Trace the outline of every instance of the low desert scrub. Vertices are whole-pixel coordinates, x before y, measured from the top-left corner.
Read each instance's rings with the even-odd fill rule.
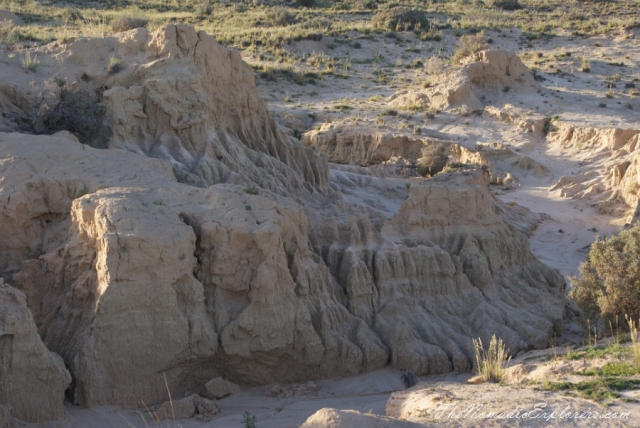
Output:
[[[198,16],[210,16],[213,12],[213,5],[211,1],[209,0],[203,0],[197,7],[197,12]]]
[[[465,35],[460,38],[452,59],[453,63],[460,63],[464,59],[478,52],[488,49],[488,42],[483,30],[473,35]]]
[[[0,43],[10,46],[14,45],[15,43],[19,41],[19,34],[17,30],[12,21],[8,20],[3,20],[5,21],[0,21]]]
[[[148,20],[143,18],[137,17],[126,16],[118,19],[112,24],[112,31],[115,33],[126,31],[138,28],[144,27],[148,24]]]
[[[587,58],[583,57],[581,61],[581,71],[587,73],[591,71],[591,67],[590,62]]]
[[[437,76],[443,73],[444,65],[444,61],[437,56],[433,56],[425,63],[425,71],[430,74]]]
[[[637,388],[640,384],[640,379],[626,379],[614,377],[608,378],[600,378],[588,381],[578,383],[566,382],[546,382],[543,387],[544,390],[551,391],[575,391],[579,397],[599,402],[608,401],[620,397],[620,394],[616,391],[622,391]]]
[[[521,5],[519,4],[518,0],[485,0],[484,4],[487,7],[496,9],[507,10],[511,11],[512,10],[520,9]]]
[[[115,74],[122,70],[124,66],[121,60],[117,58],[113,57],[111,57],[109,63],[107,67],[107,72],[110,74]]]
[[[104,124],[107,113],[107,108],[94,93],[80,89],[77,85],[51,79],[45,82],[44,89],[39,95],[30,115],[20,118],[19,122],[21,132],[27,132],[37,134],[52,134],[59,131],[65,130],[76,136],[81,143],[99,147],[109,138],[109,127]]]
[[[30,51],[27,51],[22,57],[21,61],[22,67],[26,69],[35,73],[37,70],[39,66],[40,62],[37,58],[37,55],[31,56],[31,55]]]
[[[632,364],[628,362],[611,361],[606,363],[603,367],[596,369],[597,368],[592,368],[582,371],[577,372],[574,374],[585,376],[596,376],[611,377],[632,376],[636,374],[640,374],[640,370],[635,368]]]
[[[597,239],[591,246],[586,261],[582,262],[579,268],[580,277],[570,277],[571,286],[570,297],[575,300],[587,319],[594,321],[602,318],[605,326],[610,321],[624,317],[634,320],[640,319],[640,265],[638,261],[640,257],[640,222],[637,222],[633,227],[609,238]]]
[[[252,195],[258,195],[259,191],[257,187],[255,186],[251,186],[244,189],[245,193]]]
[[[488,349],[484,349],[481,339],[473,340],[476,360],[476,366],[477,374],[482,377],[485,381],[492,382],[501,382],[505,375],[504,370],[510,359],[504,342],[494,334],[490,342]]]
[[[265,15],[265,25],[270,27],[274,27],[285,26],[293,24],[295,20],[294,16],[288,11],[286,7],[280,6],[281,7],[276,7],[267,11]]]
[[[416,171],[420,175],[424,177],[432,176],[443,170],[447,164],[448,161],[447,148],[443,145],[434,144],[427,147],[423,157],[418,160]]]
[[[608,356],[612,356],[616,358],[621,358],[628,354],[629,348],[615,344],[608,346],[598,346],[580,350],[568,350],[563,359],[570,360],[582,360],[589,359],[604,358]]]
[[[442,32],[438,30],[435,28],[431,28],[427,31],[424,31],[420,33],[419,37],[421,41],[435,41],[439,42],[442,41]]]
[[[393,8],[381,11],[373,17],[372,22],[375,28],[379,28],[394,31],[417,31],[429,28],[429,21],[425,12],[418,9],[412,9],[405,7],[393,7]]]

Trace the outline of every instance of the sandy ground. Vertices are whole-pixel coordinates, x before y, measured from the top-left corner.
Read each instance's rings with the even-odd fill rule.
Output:
[[[534,211],[549,214],[552,219],[542,223],[530,238],[531,249],[542,261],[568,275],[575,274],[596,234],[608,236],[618,231],[624,223],[624,218],[604,216],[586,201],[561,198],[548,190],[559,177],[579,168],[580,159],[545,143],[543,138],[516,130],[514,126],[486,116],[463,116],[454,112],[444,112],[426,120],[423,113],[406,113],[397,117],[384,117],[385,123],[382,127],[374,121],[388,106],[383,98],[404,87],[418,87],[427,76],[423,68],[406,68],[400,65],[426,59],[439,52],[452,53],[456,40],[451,30],[445,30],[443,42],[421,42],[411,33],[402,34],[403,43],[376,34],[375,40],[361,39],[359,49],[339,44],[331,50],[329,37],[320,42],[302,41],[288,47],[298,53],[323,52],[339,59],[350,58],[349,79],[326,76],[316,84],[297,85],[280,77],[276,83],[257,79],[262,95],[279,121],[301,132],[329,121],[367,124],[383,131],[408,133],[415,124],[426,132],[439,132],[471,149],[479,142],[501,142],[514,148],[545,166],[549,173],[541,178],[514,170],[522,185],[514,190],[497,193],[504,202],[514,201]],[[622,83],[639,77],[640,46],[638,29],[633,39],[627,35],[604,35],[584,39],[565,36],[527,42],[516,29],[487,33],[493,40],[492,48],[501,48],[518,53],[541,52],[546,57],[568,51],[572,57],[553,61],[555,69],[562,69],[566,74],[542,73],[547,93],[520,97],[516,94],[505,94],[496,105],[509,103],[551,116],[559,114],[561,121],[581,126],[639,128],[640,102],[618,89],[613,99],[604,98],[608,89],[603,82],[606,77],[619,73]],[[256,426],[263,428],[297,427],[320,408],[351,409],[383,415],[391,392],[403,389],[399,371],[386,369],[347,379],[318,381],[319,391],[310,395],[277,398],[267,396],[272,386],[244,388],[241,394],[218,401],[222,413],[210,422],[191,420],[159,423],[145,422],[138,412],[109,407],[84,409],[68,405],[68,419],[40,426],[47,427],[149,427],[242,427],[242,414],[247,410],[256,416]],[[417,390],[432,390],[444,394],[451,394],[464,403],[474,402],[506,409],[518,404],[529,406],[541,401],[550,403],[553,408],[570,407],[607,409],[600,404],[526,387],[503,387],[496,385],[465,385],[468,375],[452,375],[422,378]],[[630,402],[615,405],[633,413],[630,420],[573,425],[578,426],[640,426],[640,403]],[[410,419],[428,426],[458,426],[456,421],[435,420],[434,415],[419,417],[414,414]],[[588,57],[593,65],[590,73],[579,72],[579,60],[584,56]],[[510,422],[476,422],[464,426],[511,426]],[[400,201],[390,199],[386,204],[388,215],[392,215]],[[389,78],[379,83],[372,82],[383,69]],[[383,55],[383,60],[361,65],[374,57],[374,52]],[[347,104],[352,107],[342,112],[333,108],[339,104]],[[367,192],[364,188],[354,198],[367,199]],[[529,426],[555,426],[552,421]],[[245,58],[252,63],[259,63],[248,53]],[[608,64],[623,61],[624,68]],[[598,108],[599,102],[607,102],[607,108]],[[399,187],[407,180],[397,180]],[[333,177],[342,173],[333,170]]]

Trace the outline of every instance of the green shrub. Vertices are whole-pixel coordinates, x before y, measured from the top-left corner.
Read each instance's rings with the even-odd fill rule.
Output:
[[[591,246],[587,258],[579,267],[580,276],[576,277],[570,277],[571,286],[570,297],[574,299],[587,318],[593,320],[600,318],[606,323],[617,319],[623,319],[627,316],[635,320],[640,319],[640,251],[640,222],[637,222],[633,227],[607,239],[597,239]]]
[[[404,7],[393,7],[393,8],[381,11],[373,17],[372,22],[375,28],[380,28],[395,31],[395,30],[402,31],[418,31],[421,29],[427,30],[431,26],[425,12],[421,10]]]
[[[251,186],[244,189],[245,193],[252,195],[258,195],[259,191],[257,187],[255,186]]]
[[[521,5],[519,4],[518,0],[485,0],[485,6],[491,8],[505,10],[513,10],[520,9]]]
[[[275,27],[280,26],[287,26],[295,23],[295,19],[293,15],[288,11],[286,7],[282,6],[278,6],[271,9],[266,13],[265,17],[265,21],[268,27],[269,26]]]

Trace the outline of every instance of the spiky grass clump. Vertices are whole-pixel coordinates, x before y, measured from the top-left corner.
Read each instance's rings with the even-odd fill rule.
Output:
[[[37,59],[37,55],[31,56],[31,54],[28,50],[25,55],[22,58],[22,64],[23,68],[24,68],[31,71],[35,73],[37,70],[40,63],[41,62]]]
[[[478,375],[488,382],[501,382],[505,374],[504,370],[511,358],[509,355],[504,342],[494,334],[490,342],[488,349],[484,349],[481,339],[473,340],[477,366],[476,368]]]

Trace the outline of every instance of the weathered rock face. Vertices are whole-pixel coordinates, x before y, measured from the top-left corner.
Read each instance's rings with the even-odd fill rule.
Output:
[[[555,192],[559,196],[587,199],[602,212],[610,213],[617,209],[625,212],[631,217],[637,208],[640,197],[640,155],[637,150],[640,143],[640,131],[633,129],[599,128],[576,128],[566,124],[559,124],[558,129],[549,135],[550,143],[569,155],[577,156],[581,164],[591,164],[588,172],[563,176],[548,190]],[[620,202],[625,205],[621,209]]]
[[[218,376],[239,383],[260,384],[354,375],[388,365],[422,374],[471,369],[474,360],[470,337],[502,336],[512,352],[546,346],[549,333],[561,331],[565,303],[563,278],[531,256],[524,234],[539,220],[535,216],[498,202],[487,189],[489,174],[481,169],[440,175],[407,189],[403,183],[389,182],[352,171],[333,171],[330,186],[327,163],[311,150],[285,137],[271,120],[253,85],[250,69],[235,55],[217,45],[211,38],[186,26],[169,25],[152,34],[138,29],[101,40],[82,39],[64,46],[55,44],[42,48],[41,71],[62,70],[60,76],[89,88],[106,86],[103,96],[110,132],[103,151],[81,144],[66,132],[49,137],[0,132],[0,274],[23,292],[43,343],[62,357],[73,377],[71,391],[76,402],[84,406],[158,404],[167,400],[165,381],[175,396],[200,392],[207,382]],[[342,156],[359,157],[364,164],[395,156],[384,144],[369,148],[366,142]],[[16,83],[15,90],[2,92],[17,111],[33,105],[35,96]],[[105,72],[108,56],[122,57],[125,69],[112,75]],[[424,141],[407,142],[403,156],[423,156]],[[449,143],[449,154],[473,161],[478,155]]]
[[[75,401],[86,406],[108,404],[135,407],[141,398],[151,404],[166,400],[163,372],[175,395],[197,390],[215,375],[246,383],[284,382],[333,376],[347,376],[382,367],[390,360],[396,367],[424,373],[442,373],[452,369],[469,370],[473,364],[470,338],[500,333],[512,351],[543,346],[552,330],[560,331],[564,307],[563,280],[529,254],[525,237],[505,223],[486,187],[484,172],[461,174],[463,180],[448,184],[448,177],[413,187],[397,215],[378,230],[364,216],[342,223],[334,216],[310,227],[304,209],[294,201],[262,190],[255,196],[234,185],[219,185],[203,189],[177,183],[165,162],[121,151],[91,149],[67,138],[0,134],[1,153],[13,153],[2,161],[3,242],[11,243],[8,260],[27,257],[11,281],[25,292],[44,343],[63,357],[74,377]],[[70,212],[43,225],[43,211]],[[20,245],[34,239],[40,254]],[[23,236],[31,223],[33,238]],[[54,229],[59,240],[46,239]],[[16,269],[4,264],[5,275]]]
[[[142,398],[147,404],[166,400],[163,372],[172,391],[178,394],[200,386],[217,374],[247,383],[262,383],[338,375],[347,376],[386,365],[388,348],[361,320],[348,312],[332,295],[330,271],[309,251],[305,211],[290,199],[273,195],[249,195],[233,184],[201,189],[177,183],[166,163],[120,151],[91,149],[65,138],[0,134],[1,152],[14,154],[2,163],[3,187],[3,242],[23,242],[23,223],[39,225],[40,209],[48,209],[49,196],[57,191],[56,203],[70,211],[70,219],[59,220],[52,228],[64,229],[65,240],[42,255],[27,259],[13,277],[15,285],[26,292],[42,339],[53,350],[63,356],[74,377],[74,400],[83,405],[115,404],[126,407],[137,406]],[[93,181],[82,185],[99,191],[74,199],[88,168],[95,167]],[[149,168],[156,168],[144,185],[128,182],[125,170],[140,174]],[[13,248],[15,254],[30,254],[27,248]],[[42,227],[37,242],[48,234]],[[29,171],[27,180],[16,171]]]
[[[431,108],[437,110],[443,110],[455,107],[462,107],[465,111],[482,110],[487,101],[498,101],[505,93],[524,92],[536,90],[541,90],[541,86],[537,83],[528,69],[514,53],[497,50],[485,50],[470,57],[463,68],[446,75],[442,75],[440,79],[434,82],[434,86],[418,91],[400,90],[388,98],[389,106],[400,107],[415,105]]]
[[[342,289],[342,300],[352,313],[367,321],[390,348],[392,362],[398,369],[410,369],[420,373],[442,373],[455,369],[461,371],[469,370],[473,364],[471,343],[462,337],[483,336],[485,331],[494,331],[504,338],[511,350],[545,346],[550,331],[561,331],[564,306],[564,281],[558,273],[542,265],[530,254],[526,237],[505,222],[506,218],[496,213],[510,208],[495,202],[487,190],[489,173],[480,170],[475,173],[462,174],[452,179],[446,175],[435,181],[412,185],[409,196],[394,218],[384,224],[380,233],[376,232],[364,217],[342,225],[335,225],[334,236],[329,238],[330,231],[326,230],[325,242],[333,242],[321,250],[323,257]],[[538,299],[540,292],[550,297],[543,301]],[[526,306],[525,315],[518,315]]]
[[[0,75],[6,83],[0,84],[0,104],[7,108],[2,111],[30,114],[33,109],[57,111],[71,108],[65,104],[64,89],[74,94],[99,92],[103,95],[96,106],[107,111],[104,121],[109,131],[105,141],[90,142],[109,148],[121,148],[169,161],[179,181],[201,187],[219,183],[255,184],[281,194],[321,191],[328,185],[328,169],[313,151],[289,140],[271,118],[255,87],[253,72],[236,51],[231,51],[218,44],[214,38],[187,25],[166,25],[150,35],[145,29],[133,30],[102,39],[81,39],[68,44],[53,43],[40,49],[41,75],[55,75],[67,84],[62,88],[49,89],[49,82],[30,77],[34,84],[12,77],[19,72],[9,66]],[[120,59],[123,69],[115,73],[108,69],[110,58]]]
[[[41,422],[62,417],[64,413],[64,392],[72,380],[60,356],[46,349],[38,335],[31,313],[27,307],[25,294],[7,285],[0,279],[0,405],[1,409],[0,424],[10,416],[27,422]]]
[[[418,137],[410,137],[406,135],[372,131],[370,128],[337,124],[325,124],[318,130],[312,130],[304,134],[301,142],[315,151],[324,155],[329,162],[367,167],[384,165],[391,166],[420,163],[429,163],[435,157],[443,157],[443,166],[448,162],[455,162],[483,164],[487,162],[480,155],[457,144],[437,137],[446,137],[445,135]]]

